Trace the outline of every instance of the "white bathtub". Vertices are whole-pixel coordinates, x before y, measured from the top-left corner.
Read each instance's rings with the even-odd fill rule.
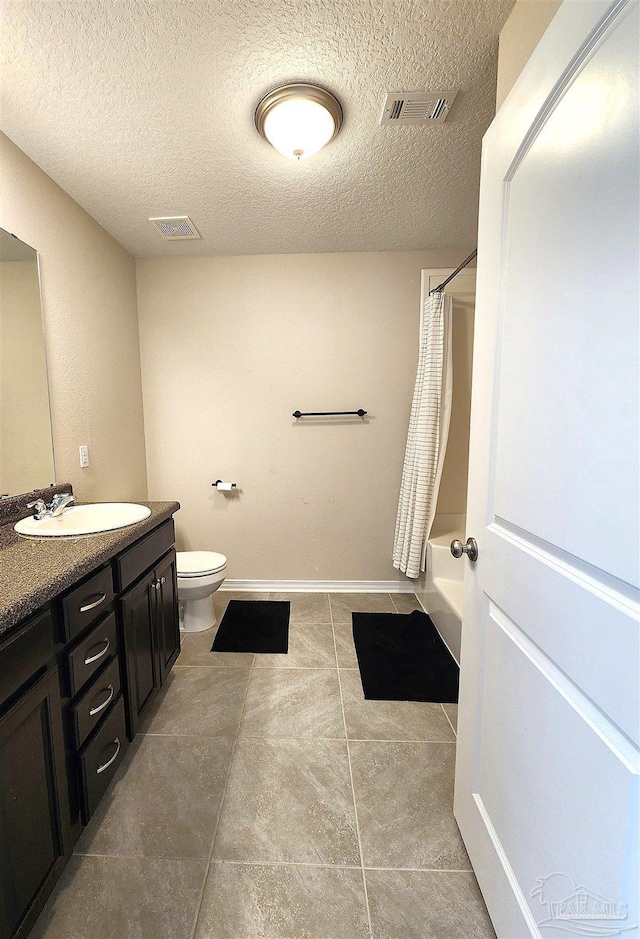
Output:
[[[457,538],[464,543],[465,516],[450,516],[437,527],[428,541],[427,556],[427,584],[428,588],[427,611],[455,659],[459,665],[461,638],[464,586],[463,582],[464,568],[463,559],[456,559],[451,555],[450,548],[451,541]],[[443,527],[450,530],[443,531]]]

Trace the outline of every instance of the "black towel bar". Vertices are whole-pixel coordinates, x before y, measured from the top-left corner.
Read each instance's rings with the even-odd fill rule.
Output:
[[[349,415],[355,415],[362,417],[366,415],[367,411],[361,408],[353,411],[342,411],[320,412],[301,412],[298,410],[291,415],[297,419],[303,416],[326,416]]]

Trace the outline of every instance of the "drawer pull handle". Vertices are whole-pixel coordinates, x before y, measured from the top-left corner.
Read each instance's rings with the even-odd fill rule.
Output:
[[[121,748],[121,744],[119,739],[117,736],[112,743],[116,745],[116,750],[114,754],[108,761],[97,768],[96,774],[99,774],[106,770],[109,766],[113,764],[117,757],[119,753]]]
[[[96,661],[101,658],[106,654],[108,650],[110,645],[110,641],[108,637],[106,637],[102,640],[106,643],[105,647],[98,653],[95,655],[85,658],[84,663],[86,666]]]
[[[98,599],[93,602],[86,605],[80,607],[79,612],[84,613],[96,608],[97,607],[106,600],[106,594],[102,593]]]
[[[92,708],[89,712],[89,716],[93,716],[99,713],[106,708],[114,697],[114,687],[112,684],[108,684],[107,689],[109,693],[105,701],[96,707]]]

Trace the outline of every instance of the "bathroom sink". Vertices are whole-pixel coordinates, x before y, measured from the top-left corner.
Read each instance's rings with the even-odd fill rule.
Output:
[[[121,528],[146,519],[152,512],[147,506],[131,503],[97,503],[93,504],[66,507],[60,516],[37,520],[32,516],[15,523],[14,528],[19,534],[37,537],[68,537],[95,534]]]

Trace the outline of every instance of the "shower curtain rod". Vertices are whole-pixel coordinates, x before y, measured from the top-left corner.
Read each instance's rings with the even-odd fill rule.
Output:
[[[434,293],[441,292],[448,283],[461,271],[477,256],[477,247],[460,265],[456,270],[439,285],[435,288],[429,291],[429,296]]]

